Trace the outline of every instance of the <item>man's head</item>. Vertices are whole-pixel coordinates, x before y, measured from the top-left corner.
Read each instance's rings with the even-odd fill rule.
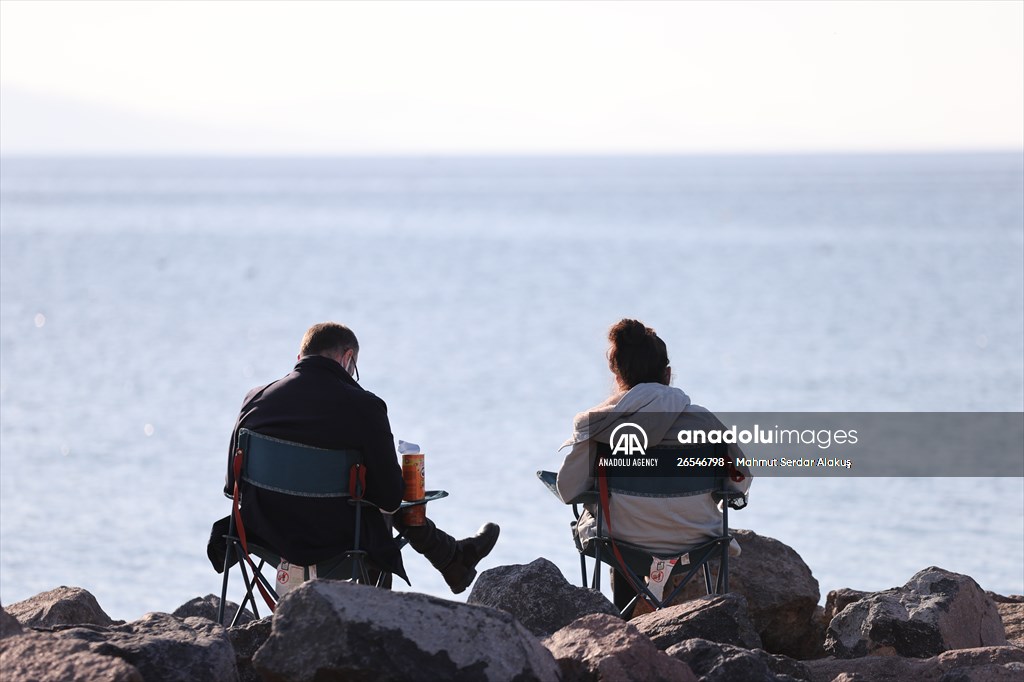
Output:
[[[346,326],[331,322],[325,322],[313,325],[305,333],[300,348],[299,357],[318,355],[329,358],[337,362],[352,376],[358,377],[356,366],[359,348],[358,341],[354,333]]]

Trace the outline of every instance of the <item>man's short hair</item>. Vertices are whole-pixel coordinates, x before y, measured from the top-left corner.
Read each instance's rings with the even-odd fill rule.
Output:
[[[346,326],[331,322],[325,322],[312,325],[305,333],[300,348],[300,356],[323,355],[334,352],[343,353],[350,349],[358,352],[359,346],[355,334]]]

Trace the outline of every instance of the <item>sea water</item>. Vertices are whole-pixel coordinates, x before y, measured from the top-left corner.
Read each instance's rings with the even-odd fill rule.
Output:
[[[204,555],[210,524],[229,511],[221,492],[232,425],[246,390],[289,372],[306,326],[329,319],[349,324],[359,335],[361,384],[387,400],[394,436],[422,444],[428,485],[452,493],[428,511],[441,528],[463,537],[489,519],[502,525],[502,538],[480,568],[547,557],[578,581],[578,559],[569,535],[570,513],[535,480],[537,469],[558,469],[574,414],[601,401],[613,388],[605,357],[607,327],[624,316],[642,319],[667,340],[676,385],[715,411],[1021,411],[1024,407],[1024,162],[1020,153],[996,154],[599,158],[235,159],[2,159],[0,165],[0,601],[7,604],[60,585],[82,585],[115,618],[131,619],[218,590],[221,581]],[[825,591],[842,587],[872,590],[897,586],[930,564],[971,575],[987,590],[1024,593],[1024,484],[1020,478],[764,478],[754,481],[749,508],[730,517],[734,525],[777,538],[799,551]],[[418,554],[405,552],[414,590],[449,596],[440,577]]]

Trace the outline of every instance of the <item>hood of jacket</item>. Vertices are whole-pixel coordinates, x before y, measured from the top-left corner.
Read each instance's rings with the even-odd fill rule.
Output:
[[[612,430],[626,418],[643,412],[642,426],[651,443],[660,443],[672,431],[679,415],[689,410],[699,408],[691,403],[689,396],[680,389],[658,383],[644,383],[635,386],[630,390],[614,394],[600,404],[575,416],[572,436],[562,444],[560,449],[590,440],[607,443]]]

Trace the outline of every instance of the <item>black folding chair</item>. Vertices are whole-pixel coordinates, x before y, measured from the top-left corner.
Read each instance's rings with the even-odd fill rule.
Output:
[[[728,489],[729,471],[726,446],[710,445],[696,448],[655,448],[647,453],[648,458],[659,460],[658,475],[641,475],[644,470],[633,470],[628,467],[595,467],[595,487],[566,502],[572,506],[574,518],[570,523],[574,542],[580,555],[582,586],[588,586],[587,556],[595,560],[589,587],[600,590],[600,564],[605,563],[623,577],[637,594],[621,609],[622,616],[629,618],[641,597],[657,610],[671,604],[698,572],[702,573],[708,595],[728,593],[729,549],[732,537],[728,529],[728,501],[743,497],[743,493]],[[710,494],[724,501],[721,528],[717,534],[698,544],[685,546],[672,553],[657,552],[613,537],[614,519],[609,518],[610,500],[617,493],[665,499]],[[646,580],[655,559],[666,561],[676,560],[669,578],[682,577],[671,590],[659,597],[652,592]],[[580,504],[596,508],[596,536],[581,540],[577,527],[581,515]],[[537,471],[538,478],[561,501],[556,486],[556,472]],[[726,465],[676,466],[679,458],[697,461],[725,461]],[[608,446],[599,444],[596,462],[611,454]],[[716,558],[720,561],[717,579],[713,581],[710,564]]]
[[[354,546],[316,565],[316,578],[340,578],[345,575],[353,582],[382,586],[390,584],[390,574],[384,571],[374,571],[376,579],[372,580],[367,564],[367,552],[361,548],[360,536],[363,508],[374,506],[364,499],[366,470],[361,453],[354,450],[331,450],[308,446],[263,435],[243,428],[239,433],[233,464],[235,484],[232,499],[232,512],[229,519],[218,622],[223,623],[230,569],[237,562],[246,590],[245,595],[230,625],[234,627],[247,604],[258,619],[259,613],[254,592],[258,591],[272,611],[279,599],[273,583],[263,575],[264,567],[269,566],[275,572],[282,557],[279,552],[248,540],[240,513],[239,484],[243,481],[252,486],[299,498],[346,498],[355,509]],[[440,499],[447,496],[447,491],[427,491],[424,500],[402,503],[402,508]],[[309,579],[311,571],[306,567],[304,578]]]

